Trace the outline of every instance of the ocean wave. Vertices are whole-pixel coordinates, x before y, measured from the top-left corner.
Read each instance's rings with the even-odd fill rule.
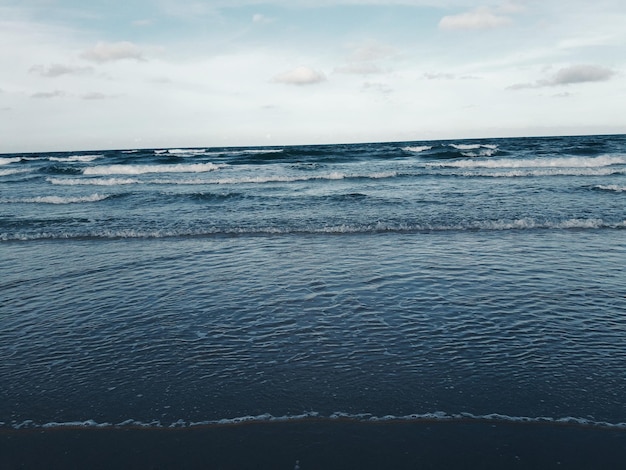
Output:
[[[83,174],[88,175],[113,175],[117,174],[134,175],[154,173],[197,173],[214,171],[223,167],[212,163],[198,163],[196,164],[155,165],[122,165],[124,164],[89,167],[83,170]]]
[[[0,233],[0,241],[25,241],[63,239],[143,239],[166,238],[187,238],[245,236],[292,235],[361,235],[385,233],[408,233],[510,231],[547,230],[577,230],[626,229],[626,220],[619,222],[607,222],[601,219],[586,219],[576,218],[557,221],[541,221],[528,218],[514,220],[470,221],[464,223],[447,225],[443,224],[376,223],[368,224],[343,224],[311,227],[303,226],[282,227],[278,226],[196,228],[143,230],[135,229],[110,229],[85,232],[47,232],[25,233]]]
[[[468,171],[460,173],[461,176],[470,177],[512,178],[527,177],[571,176],[608,176],[626,174],[626,169],[622,170],[611,167],[572,168],[560,168],[531,169],[514,169],[506,171]]]
[[[95,155],[75,155],[67,157],[50,157],[49,160],[55,162],[85,162],[83,163],[91,162],[95,160],[104,156],[104,155],[100,154]]]
[[[353,174],[341,172],[332,172],[325,174],[302,176],[276,175],[256,176],[227,177],[215,179],[189,179],[185,180],[177,179],[160,179],[148,181],[152,184],[174,184],[187,185],[210,184],[224,185],[249,184],[284,183],[313,181],[320,180],[340,180],[353,178],[354,179],[377,179],[392,178],[398,176],[398,172],[393,171],[387,172],[376,172],[368,174]]]
[[[159,150],[155,150],[155,154],[160,154],[167,153],[173,155],[179,155],[183,154],[188,155],[199,155],[203,154],[207,152],[207,149],[203,148],[201,149],[175,149]]]
[[[0,165],[6,165],[19,162],[23,160],[22,159],[21,157],[4,157],[0,158]]]
[[[604,191],[615,192],[626,192],[626,188],[625,186],[611,185],[600,185],[593,187],[596,189]]]
[[[403,147],[402,150],[407,152],[418,153],[419,153],[430,150],[434,147],[425,145],[423,146],[411,146]]]
[[[12,169],[10,170],[0,170],[0,176],[7,176],[16,174],[27,173],[28,173],[32,170],[26,169]]]
[[[92,419],[76,421],[39,423],[33,420],[25,420],[19,423],[14,422],[7,426],[15,430],[31,429],[96,428],[114,429],[121,428],[167,429],[221,426],[235,426],[248,424],[298,422],[309,421],[372,423],[392,423],[471,422],[520,424],[544,424],[590,428],[599,428],[619,430],[626,430],[626,422],[619,422],[599,421],[588,418],[569,416],[558,417],[542,416],[513,416],[499,413],[477,414],[467,412],[451,413],[440,411],[402,415],[391,415],[378,416],[368,413],[335,412],[329,415],[324,415],[313,411],[300,414],[277,416],[268,413],[229,418],[195,421],[180,419],[169,422],[163,422],[158,419],[147,421],[128,419],[117,423],[109,422],[99,422]]]
[[[458,150],[477,150],[483,148],[492,150],[496,150],[498,147],[498,145],[492,144],[449,144],[449,146],[454,148]]]
[[[461,155],[467,157],[490,157],[496,154],[499,149],[498,145],[490,144],[449,144],[449,146],[457,150],[460,150]]]
[[[495,169],[504,168],[594,168],[626,164],[626,156],[611,156],[605,155],[596,157],[568,157],[546,158],[518,159],[507,158],[484,160],[468,160],[437,162],[431,162],[426,165],[433,167],[464,168],[491,168]]]
[[[101,201],[108,198],[108,195],[93,194],[89,196],[75,197],[47,196],[42,196],[30,198],[0,199],[0,203],[21,203],[54,204],[70,204]]]
[[[215,156],[219,155],[224,156],[251,155],[258,155],[276,153],[282,153],[284,149],[276,149],[272,148],[262,149],[239,149],[217,150],[203,148],[201,149],[192,149],[176,148],[174,149],[168,149],[156,150],[153,152],[157,155],[161,155],[166,153],[170,155],[181,156],[195,156],[200,155]]]
[[[135,184],[139,184],[140,180],[129,178],[46,178],[46,181],[54,185],[68,185],[70,186],[77,185],[113,186]]]

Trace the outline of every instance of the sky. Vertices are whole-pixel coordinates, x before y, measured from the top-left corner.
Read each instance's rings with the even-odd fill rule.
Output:
[[[622,0],[519,0],[485,3],[467,0],[89,0],[0,0],[0,153],[112,149],[308,144],[529,136],[626,133],[626,3]]]

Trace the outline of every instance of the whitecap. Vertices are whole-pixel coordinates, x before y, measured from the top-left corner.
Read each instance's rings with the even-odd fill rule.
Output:
[[[27,173],[31,171],[27,169],[12,169],[10,170],[0,170],[0,176],[7,176],[16,174]]]
[[[46,178],[46,181],[54,185],[67,185],[71,186],[76,185],[84,185],[107,186],[127,185],[134,184],[139,184],[140,180],[129,178]]]
[[[492,144],[449,144],[449,146],[454,148],[458,150],[472,150],[485,149],[496,150],[498,149],[498,145]]]
[[[91,162],[99,158],[103,157],[103,155],[100,154],[96,155],[76,155],[65,157],[50,157],[49,160],[55,162],[85,162],[83,163]]]
[[[97,202],[108,198],[109,195],[93,194],[89,196],[75,197],[49,196],[42,196],[30,198],[1,199],[0,202],[5,203],[27,203],[60,204],[70,204],[92,202]]]
[[[0,165],[6,165],[19,162],[23,159],[20,157],[3,157],[1,158],[0,159]]]
[[[626,188],[625,186],[611,185],[599,185],[594,188],[605,191],[620,192],[626,192]]]
[[[402,150],[408,152],[419,153],[430,150],[434,147],[425,145],[423,146],[411,146],[403,147]]]
[[[88,175],[109,175],[120,174],[135,175],[151,173],[193,173],[208,172],[218,170],[222,166],[211,163],[199,163],[195,164],[156,165],[124,165],[120,164],[116,165],[98,166],[83,169],[83,174]]]
[[[516,159],[508,158],[484,160],[468,160],[437,162],[430,162],[426,165],[432,167],[469,168],[491,168],[495,169],[502,168],[595,168],[615,165],[626,164],[626,157],[622,156],[600,156],[596,157],[568,157],[546,158]]]

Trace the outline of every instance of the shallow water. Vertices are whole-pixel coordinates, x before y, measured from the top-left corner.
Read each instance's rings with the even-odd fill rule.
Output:
[[[374,423],[424,425],[424,421],[468,423],[487,434],[489,426],[572,424],[593,434],[598,428],[621,437],[626,426],[626,276],[626,139],[622,136],[587,137],[242,149],[164,149],[0,156],[0,309],[0,427],[19,436],[73,426],[116,432],[132,429],[192,428],[248,422],[271,427],[280,423],[336,423],[343,418],[358,427]]]

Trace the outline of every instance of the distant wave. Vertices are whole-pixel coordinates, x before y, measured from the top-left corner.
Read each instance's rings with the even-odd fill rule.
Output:
[[[129,178],[46,178],[46,181],[54,185],[67,185],[69,186],[80,185],[113,186],[120,185],[139,184],[140,180]]]
[[[403,147],[402,150],[408,152],[419,153],[430,150],[434,147],[425,145],[423,146],[411,146]]]
[[[79,197],[44,196],[29,198],[0,199],[0,203],[31,203],[54,204],[70,204],[101,201],[108,198],[108,195],[92,194],[94,195]]]
[[[452,147],[459,150],[475,150],[483,148],[491,149],[494,150],[498,148],[498,145],[492,144],[448,144]]]
[[[234,155],[257,154],[282,153],[284,149],[275,149],[271,148],[265,149],[238,149],[218,150],[202,148],[203,149],[192,149],[177,148],[173,149],[168,149],[156,150],[153,152],[157,155],[166,154],[180,156],[213,155],[227,155],[236,156]]]
[[[0,165],[6,165],[19,162],[23,160],[22,159],[21,157],[4,157],[0,158]]]
[[[77,155],[66,157],[50,157],[49,160],[55,162],[91,162],[99,158],[103,157],[103,155],[100,154],[96,155]]]
[[[189,421],[182,419],[165,423],[157,419],[150,421],[145,421],[129,419],[117,423],[105,422],[98,422],[94,420],[38,423],[32,420],[26,420],[19,423],[13,423],[9,426],[15,430],[28,429],[85,428],[119,428],[169,429],[217,426],[230,426],[260,423],[272,423],[295,422],[311,420],[331,422],[335,421],[369,423],[394,422],[404,423],[411,422],[417,423],[442,422],[473,422],[523,424],[544,424],[620,430],[626,430],[626,422],[617,422],[597,421],[592,419],[572,416],[557,417],[541,416],[532,417],[522,416],[513,416],[497,413],[484,414],[480,415],[466,412],[456,413],[448,413],[440,411],[425,413],[419,413],[404,415],[393,415],[377,416],[367,413],[356,413],[336,412],[326,416],[316,412],[309,412],[293,415],[274,416],[268,413],[230,418],[198,421]],[[0,422],[0,426],[7,426],[5,422]]]
[[[436,167],[463,168],[491,168],[495,169],[502,168],[587,168],[604,167],[614,165],[626,164],[626,157],[622,156],[600,156],[596,157],[568,157],[546,158],[522,159],[515,159],[507,158],[484,160],[468,160],[437,162],[430,162],[427,166]]]
[[[617,169],[614,167],[600,167],[578,168],[565,168],[553,167],[555,168],[533,169],[514,169],[503,171],[469,171],[461,172],[460,175],[466,177],[480,177],[503,178],[534,177],[559,176],[606,176],[626,174],[626,169]]]
[[[488,157],[492,156],[498,152],[498,145],[490,144],[450,144],[449,146],[458,150],[462,150],[461,155],[468,157]]]
[[[112,175],[116,174],[135,175],[153,173],[193,173],[208,172],[218,170],[222,166],[211,163],[199,163],[195,164],[158,165],[111,165],[90,167],[83,170],[83,174],[88,175]]]

